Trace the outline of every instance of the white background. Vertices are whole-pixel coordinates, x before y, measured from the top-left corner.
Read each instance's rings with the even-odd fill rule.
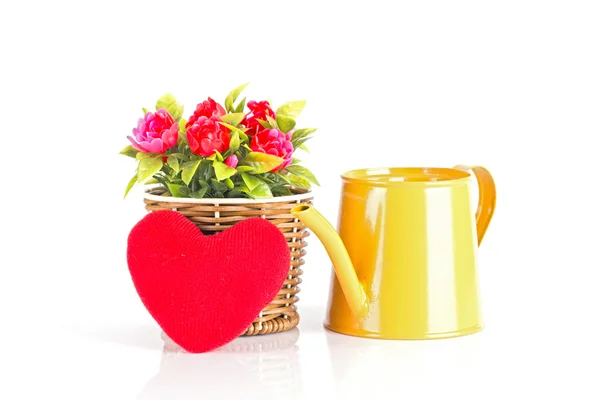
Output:
[[[521,398],[554,395],[564,398],[598,398],[600,289],[598,182],[598,137],[600,125],[600,10],[596,1],[347,1],[75,2],[55,1],[3,1],[0,6],[1,219],[0,336],[5,347],[0,358],[0,398],[149,399],[219,398],[271,399],[333,398]],[[122,192],[134,169],[132,161],[118,155],[141,112],[165,92],[172,92],[191,110],[209,95],[221,101],[230,89],[249,80],[248,96],[257,100],[269,96],[275,105],[297,98],[309,101],[298,124],[320,128],[304,159],[323,184],[315,190],[315,205],[329,218],[336,221],[341,172],[355,168],[381,166],[451,166],[457,163],[485,165],[495,176],[498,192],[497,212],[481,248],[479,260],[486,330],[464,338],[423,342],[395,342],[351,338],[324,332],[321,326],[329,283],[330,264],[320,243],[311,236],[300,303],[300,329],[280,335],[237,342],[217,354],[187,355],[164,352],[158,328],[141,304],[130,281],[125,260],[126,234],[144,214],[139,191],[122,201]]]

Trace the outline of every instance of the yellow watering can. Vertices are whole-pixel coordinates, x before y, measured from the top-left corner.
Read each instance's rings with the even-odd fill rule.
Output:
[[[390,339],[429,339],[459,336],[476,332],[482,329],[476,266],[476,250],[482,239],[494,212],[496,195],[493,178],[485,168],[460,166],[453,168],[390,168],[353,170],[342,175],[343,182],[338,234],[322,215],[309,205],[299,205],[290,211],[312,230],[323,243],[333,263],[334,273],[325,325],[328,329],[349,335]],[[469,185],[471,179],[470,170],[475,175],[479,188],[479,202],[476,213],[472,213]]]

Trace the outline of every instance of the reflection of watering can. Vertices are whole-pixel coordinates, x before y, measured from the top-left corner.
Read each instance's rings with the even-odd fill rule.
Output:
[[[304,222],[322,241],[333,263],[335,272],[325,326],[333,331],[358,336],[394,339],[425,339],[458,336],[479,331],[482,327],[480,312],[476,265],[476,249],[483,237],[494,211],[496,194],[493,178],[485,168],[458,166],[453,169],[441,168],[395,168],[356,170],[344,174],[339,224],[339,236],[331,225],[310,205],[301,205],[292,209],[292,213]],[[472,213],[469,189],[470,169],[476,177],[479,185],[479,203],[475,217]]]

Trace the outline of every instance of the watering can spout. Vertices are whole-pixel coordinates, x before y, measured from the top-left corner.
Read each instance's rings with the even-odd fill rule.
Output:
[[[369,301],[364,289],[358,278],[348,253],[341,238],[333,227],[316,209],[306,203],[292,208],[291,213],[299,219],[310,229],[314,232],[323,244],[333,264],[334,269],[339,282],[349,307],[355,318],[361,321],[367,316],[369,309]]]

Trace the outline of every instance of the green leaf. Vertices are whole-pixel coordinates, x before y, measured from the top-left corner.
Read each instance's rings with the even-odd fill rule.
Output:
[[[273,129],[277,129],[278,128],[277,121],[268,115],[266,115],[267,120]]]
[[[143,114],[145,115],[150,112],[151,112],[151,111],[143,107],[142,108]]]
[[[167,186],[170,192],[173,197],[183,197],[183,195],[181,193],[181,188],[186,187],[178,184],[168,183],[167,182]]]
[[[306,179],[302,177],[295,175],[291,175],[289,176],[290,182],[290,184],[295,187],[304,188],[308,189],[311,187],[310,182]]]
[[[198,169],[198,172],[197,172],[199,180],[202,179],[208,180],[214,174],[214,170],[212,167],[212,163],[208,161],[203,161]]]
[[[215,152],[206,158],[206,160],[215,161],[223,161],[223,157],[219,152],[215,150]]]
[[[240,146],[240,140],[239,133],[235,131],[231,133],[229,149],[228,148],[227,154],[230,155],[234,154],[239,148]]]
[[[313,173],[306,168],[302,166],[298,165],[293,165],[286,167],[286,170],[292,174],[303,178],[314,184],[319,185],[320,185]]]
[[[164,109],[176,120],[174,121],[179,121],[183,115],[184,107],[178,103],[174,95],[167,93],[159,98],[155,106],[156,110]]]
[[[127,185],[123,199],[124,197],[124,200],[127,196],[129,192],[133,187],[137,181],[137,174],[133,176]]]
[[[196,191],[189,194],[189,196],[193,198],[200,199],[204,197],[208,189],[208,187],[202,187],[202,188]]]
[[[234,111],[237,113],[243,113],[246,102],[246,97],[244,97],[237,106]]]
[[[186,132],[186,128],[187,120],[183,118],[181,118],[178,123],[178,128],[180,132]]]
[[[302,147],[305,142],[311,138],[310,135],[311,134],[317,130],[314,128],[305,128],[303,129],[299,129],[294,132],[292,136],[292,144],[295,149],[300,148],[301,148],[306,151],[308,150],[304,147]]]
[[[222,125],[230,129],[231,132],[234,132],[238,134],[241,142],[245,142],[245,143],[249,142],[249,139],[245,132],[237,127],[234,126],[227,123],[222,122],[218,122]]]
[[[167,159],[167,163],[175,172],[176,175],[180,170],[179,160],[175,155],[171,154],[172,155],[169,155]]]
[[[250,191],[246,185],[243,181],[236,183],[235,188],[245,194],[250,195]]]
[[[277,176],[287,183],[289,184],[290,182],[290,180],[288,176],[282,173],[277,173]]]
[[[190,158],[186,155],[181,153],[173,153],[168,156],[173,156],[179,159],[180,160],[184,161],[188,161],[189,159]]]
[[[303,137],[296,139],[292,139],[291,141],[294,148],[298,148],[302,145],[307,141],[313,137],[309,136],[305,136],[307,137]]]
[[[261,119],[257,119],[258,121],[264,129],[272,129],[273,127],[270,123]]]
[[[213,166],[215,171],[215,175],[218,181],[221,181],[225,179],[229,178],[237,173],[237,170],[228,166],[222,162],[216,161],[213,164]]]
[[[141,152],[141,151],[137,153],[135,157],[136,159],[136,160],[140,161],[149,157],[150,157],[150,154],[145,152]]]
[[[245,165],[252,167],[257,174],[268,172],[276,168],[283,163],[283,159],[282,158],[272,155],[259,152],[251,152],[243,161]]]
[[[239,134],[240,138],[240,142],[243,143],[249,143],[250,141],[249,137],[248,136],[245,132],[236,132]]]
[[[300,144],[302,145],[298,146],[298,148],[308,153],[310,152],[308,148],[305,144]]]
[[[127,146],[122,150],[121,150],[119,154],[127,156],[132,158],[136,158],[137,153],[139,153],[139,151],[131,146],[130,144],[129,146]]]
[[[199,183],[201,187],[207,187],[207,188],[211,186],[205,181],[203,180],[198,180],[198,184]]]
[[[155,173],[159,172],[163,165],[161,158],[146,158],[140,161],[138,168],[137,177],[138,182],[143,183],[152,177]]]
[[[222,116],[221,115],[221,120],[226,123],[233,125],[238,125],[244,118],[244,113],[229,113],[231,114],[226,114]]]
[[[292,141],[294,141],[308,136],[313,133],[318,129],[315,128],[301,128],[303,129],[298,129],[293,133],[292,137]]]
[[[271,188],[271,191],[274,196],[287,196],[292,195],[292,193],[290,189],[288,187],[284,186],[276,186]]]
[[[241,175],[244,182],[250,191],[252,191],[263,182],[258,178],[252,175],[246,173],[242,173]]]
[[[201,160],[197,160],[193,161],[189,161],[183,164],[182,167],[182,172],[181,177],[183,181],[186,185],[189,185],[197,169],[201,162]]]
[[[249,83],[246,83],[236,88],[229,93],[225,99],[225,107],[228,112],[233,112],[234,108],[233,104],[237,99],[240,94]]]
[[[261,181],[260,184],[253,189],[250,194],[253,198],[270,198],[274,197],[267,183]]]
[[[229,178],[228,178],[223,181],[225,184],[229,189],[233,189],[234,187],[235,186],[233,181]]]
[[[254,168],[250,167],[251,166],[247,166],[241,165],[243,166],[239,166],[236,168],[239,173],[248,172],[255,172]]]
[[[248,141],[248,137],[243,130],[239,129],[239,128],[224,122],[218,122],[222,125],[228,128],[233,132],[237,132],[239,135],[242,141]]]
[[[296,121],[292,118],[284,115],[278,115],[276,118],[277,125],[279,128],[283,133],[287,133],[292,130],[295,126],[296,125]]]
[[[264,175],[260,175],[259,177],[261,180],[266,182],[270,184],[274,184],[274,182],[273,180],[268,178],[268,174],[262,174]]]
[[[227,185],[223,183],[218,181],[215,179],[211,179],[211,184],[210,184],[213,189],[218,192],[224,192],[228,189]]]
[[[292,158],[292,162],[291,165],[296,165],[302,163],[302,161],[301,160],[296,158]]]
[[[224,198],[224,193],[219,191],[217,191],[213,193],[213,197],[216,198]]]
[[[189,187],[185,186],[181,186],[179,189],[179,194],[180,192],[181,197],[185,197],[189,196],[190,192],[190,191]]]
[[[243,193],[241,190],[237,189],[233,189],[227,193],[227,197],[230,198],[239,198],[243,197],[242,194]]]
[[[299,101],[294,101],[288,102],[279,107],[276,112],[276,115],[282,115],[293,118],[297,118],[303,109],[307,101],[301,100],[297,100]]]

